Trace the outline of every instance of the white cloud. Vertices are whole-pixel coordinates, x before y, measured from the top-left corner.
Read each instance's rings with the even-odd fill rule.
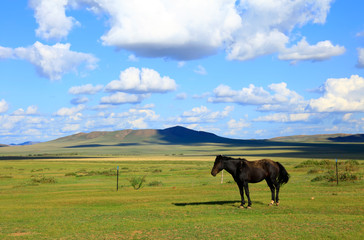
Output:
[[[13,52],[12,48],[8,48],[0,46],[0,59],[4,59],[13,58],[14,56],[13,57]]]
[[[253,59],[257,57],[274,53],[284,49],[285,45],[288,43],[289,39],[286,35],[276,29],[268,32],[260,32],[255,30],[251,33],[241,33],[239,37],[227,48],[228,54],[227,58],[230,60],[238,60],[243,61]]]
[[[34,115],[38,114],[38,107],[33,105],[31,106],[29,106],[25,112],[22,108],[21,108],[17,110],[12,114],[14,115],[24,116],[27,115]]]
[[[197,66],[197,69],[194,70],[195,73],[202,75],[206,75],[207,73],[206,69],[202,66],[200,65]]]
[[[181,68],[185,66],[186,64],[186,62],[184,61],[179,61],[177,65],[179,69],[180,68]]]
[[[251,0],[243,0],[238,3],[242,19],[242,27],[234,33],[234,37],[227,49],[228,59],[245,60],[252,59],[260,56],[274,53],[284,51],[286,44],[290,42],[289,34],[295,27],[299,27],[311,22],[316,23],[325,23],[327,14],[330,8],[331,0],[298,0],[294,1],[288,0],[268,0],[263,1]]]
[[[85,109],[85,106],[83,105],[78,105],[78,106],[70,108],[68,108],[64,107],[58,110],[55,114],[55,115],[60,116],[72,116],[76,114]]]
[[[109,28],[101,38],[103,44],[132,52],[130,61],[140,56],[147,57],[165,57],[180,60],[188,60],[202,58],[216,53],[222,49],[226,50],[227,58],[233,60],[246,60],[269,54],[282,52],[284,58],[288,58],[287,51],[291,54],[296,53],[294,57],[290,55],[290,60],[304,60],[326,59],[330,56],[334,56],[333,49],[339,50],[343,47],[334,46],[324,49],[321,44],[332,42],[324,41],[312,46],[305,47],[306,50],[320,47],[320,55],[303,56],[302,49],[295,49],[299,46],[288,49],[284,49],[291,41],[291,32],[295,29],[310,23],[319,24],[324,24],[333,0],[243,0],[239,1],[231,0],[206,0],[192,1],[148,0],[131,1],[123,0],[59,0],[55,1],[43,0],[31,0],[31,6],[35,11],[35,17],[38,24],[37,35],[45,39],[53,38],[58,39],[65,38],[74,26],[79,24],[72,16],[66,16],[66,9],[86,9],[98,15],[105,14]]]
[[[66,7],[69,1],[67,0],[51,0],[53,1],[45,0],[30,0],[30,6],[34,9],[35,13],[34,15],[39,26],[36,30],[36,35],[45,39],[56,39],[58,40],[66,37],[72,28],[77,22],[74,18],[65,16]]]
[[[308,121],[311,115],[310,113],[296,113],[292,114],[280,113],[276,113],[274,114],[273,114],[261,117],[259,117],[254,121],[271,122],[303,122]]]
[[[129,103],[134,104],[139,103],[146,98],[150,96],[149,94],[129,94],[121,92],[118,92],[109,96],[103,97],[101,99],[101,104],[110,104],[114,105],[125,104]]]
[[[72,104],[76,105],[83,104],[89,102],[89,99],[87,97],[83,96],[81,97],[77,97],[72,99],[71,102]]]
[[[105,87],[106,91],[117,91],[133,93],[163,93],[175,90],[177,86],[174,80],[167,76],[161,77],[159,73],[152,69],[144,68],[140,69],[132,67],[120,72],[119,80],[112,81]]]
[[[180,100],[184,100],[187,99],[188,96],[187,93],[183,92],[181,93],[180,93],[176,95],[176,99]]]
[[[99,5],[110,17],[110,30],[101,38],[104,44],[126,49],[135,53],[136,55],[148,57],[168,57],[181,60],[187,60],[199,58],[213,54],[230,38],[232,33],[241,26],[241,19],[235,8],[235,0],[219,0],[211,1],[207,0],[178,2],[166,0],[121,1],[106,1]],[[200,13],[203,8],[203,14]]]
[[[83,53],[71,51],[69,43],[65,44],[58,43],[52,46],[45,45],[37,41],[32,46],[15,48],[15,49],[0,47],[0,58],[5,58],[26,60],[35,66],[37,71],[40,76],[48,78],[51,80],[60,80],[65,73],[73,72],[77,72],[77,68],[83,63],[87,69],[92,70],[96,68],[98,59],[90,54]]]
[[[0,124],[1,128],[0,131],[7,130],[11,130],[17,126],[17,123],[21,122],[25,117],[23,116],[16,116],[2,115],[4,116],[0,116]]]
[[[312,111],[323,112],[364,112],[364,100],[363,96],[364,90],[364,78],[357,75],[353,75],[349,78],[341,78],[337,79],[333,78],[327,79],[324,86],[324,95],[317,99],[313,99],[309,101],[309,106]]]
[[[294,91],[288,89],[286,83],[282,82],[283,83],[272,84],[267,87],[272,91],[270,92],[261,87],[257,87],[252,84],[250,84],[248,88],[243,88],[240,90],[232,90],[229,86],[225,85],[220,85],[213,91],[215,96],[209,98],[209,102],[219,103],[220,102],[232,102],[244,105],[260,105],[259,110],[265,111],[274,110],[290,109],[291,110],[297,108],[297,107],[305,104],[303,97],[298,94]],[[281,103],[286,103],[283,107]]]
[[[331,42],[327,40],[319,42],[315,45],[309,45],[304,37],[300,42],[290,48],[286,48],[286,49],[281,51],[278,57],[279,59],[292,61],[293,64],[299,61],[303,61],[307,60],[312,61],[322,61],[331,58],[331,57],[340,55],[345,52],[345,47],[339,46],[340,45],[333,46]]]
[[[241,104],[246,104],[257,105],[265,103],[268,103],[272,101],[272,96],[271,98],[270,93],[265,90],[261,87],[257,87],[252,84],[250,84],[248,88],[243,88],[237,91],[232,89],[228,86],[222,84],[215,88],[213,92],[214,92],[215,96],[209,98],[209,102],[219,103],[220,102],[233,102]]]
[[[283,82],[281,83],[275,83],[268,85],[269,92],[262,87],[257,87],[252,84],[250,84],[248,88],[243,88],[240,90],[232,90],[229,86],[225,85],[220,85],[213,91],[215,96],[209,98],[208,101],[215,103],[235,103],[243,105],[256,105],[258,106],[257,110],[262,111],[289,111],[300,112],[304,111],[308,103],[303,97],[294,91],[287,88],[287,84]]]
[[[103,85],[98,85],[94,86],[91,84],[85,84],[87,85],[77,86],[71,87],[68,92],[71,94],[77,95],[84,94],[91,94],[89,95],[95,94],[102,90],[103,89]]]
[[[251,123],[250,123],[243,119],[239,119],[238,121],[234,119],[231,119],[227,124],[230,131],[228,134],[231,135],[236,135],[238,131],[240,131],[244,128],[251,126]]]
[[[3,98],[0,102],[0,113],[2,113],[6,112],[9,108],[9,105]]]
[[[80,124],[66,124],[65,126],[61,128],[61,131],[64,132],[74,132],[80,129]]]
[[[357,49],[358,51],[358,60],[357,67],[360,68],[364,68],[364,48],[359,48]]]
[[[133,54],[132,54],[128,56],[128,61],[133,62],[137,62],[140,60]]]
[[[218,111],[214,112],[210,110],[205,106],[199,106],[201,107],[196,107],[189,111],[185,111],[182,115],[176,118],[175,121],[178,123],[189,123],[187,124],[196,123],[215,122],[219,119],[221,119],[227,117],[234,109],[234,107],[230,106],[225,107],[223,111]]]

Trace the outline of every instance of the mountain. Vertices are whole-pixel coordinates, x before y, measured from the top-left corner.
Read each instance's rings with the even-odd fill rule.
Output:
[[[40,142],[27,141],[19,144],[10,144],[10,146],[21,146],[32,145],[40,143]]]
[[[282,137],[264,140],[243,140],[226,138],[218,136],[212,133],[193,130],[180,126],[163,129],[126,130],[114,131],[98,131],[87,133],[79,133],[49,141],[31,145],[4,147],[0,147],[0,160],[5,159],[32,159],[65,158],[70,157],[75,158],[115,156],[147,156],[151,155],[158,156],[184,155],[205,156],[213,156],[221,154],[233,156],[268,157],[332,158],[351,159],[361,159],[364,154],[363,134],[352,135],[348,134],[338,134]]]
[[[161,130],[148,129],[142,130],[129,130],[113,131],[109,132],[105,131],[99,131],[88,133],[79,133],[54,140],[49,142],[56,143],[67,143],[72,144],[76,143],[80,146],[107,145],[119,143],[120,145],[133,144],[185,144],[208,143],[232,143],[244,140],[236,140],[217,136],[215,134],[202,131],[197,131],[179,126],[173,127]]]
[[[309,142],[313,143],[324,142],[364,142],[364,134],[318,134],[316,135],[299,135],[280,137],[269,139],[270,141],[283,142],[302,142],[300,143]]]

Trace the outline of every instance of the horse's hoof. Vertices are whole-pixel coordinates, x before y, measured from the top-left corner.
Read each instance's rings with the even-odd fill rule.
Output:
[[[247,209],[252,209],[252,207],[251,206],[247,206]]]
[[[244,209],[246,208],[242,205],[241,205],[237,208]]]
[[[278,203],[277,201],[276,206],[279,206],[279,202]]]
[[[267,205],[269,206],[273,206],[274,205],[274,201],[273,200]]]

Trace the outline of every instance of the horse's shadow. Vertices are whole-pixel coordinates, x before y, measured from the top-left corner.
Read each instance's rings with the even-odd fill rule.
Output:
[[[173,205],[181,207],[182,206],[188,206],[205,205],[220,205],[231,204],[233,205],[237,203],[240,204],[240,201],[238,200],[236,201],[216,201],[198,202],[180,203],[172,203]],[[264,203],[257,201],[253,201],[254,204],[260,205],[264,205]]]

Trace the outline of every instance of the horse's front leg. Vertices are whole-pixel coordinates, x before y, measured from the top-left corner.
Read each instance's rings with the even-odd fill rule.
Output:
[[[245,193],[248,199],[248,204],[247,208],[251,208],[252,203],[250,197],[249,189],[248,184],[247,182],[244,182],[244,185]]]
[[[238,207],[243,208],[244,208],[245,203],[244,194],[244,188],[242,183],[241,182],[237,182],[237,186],[238,185],[241,197],[241,205]]]

